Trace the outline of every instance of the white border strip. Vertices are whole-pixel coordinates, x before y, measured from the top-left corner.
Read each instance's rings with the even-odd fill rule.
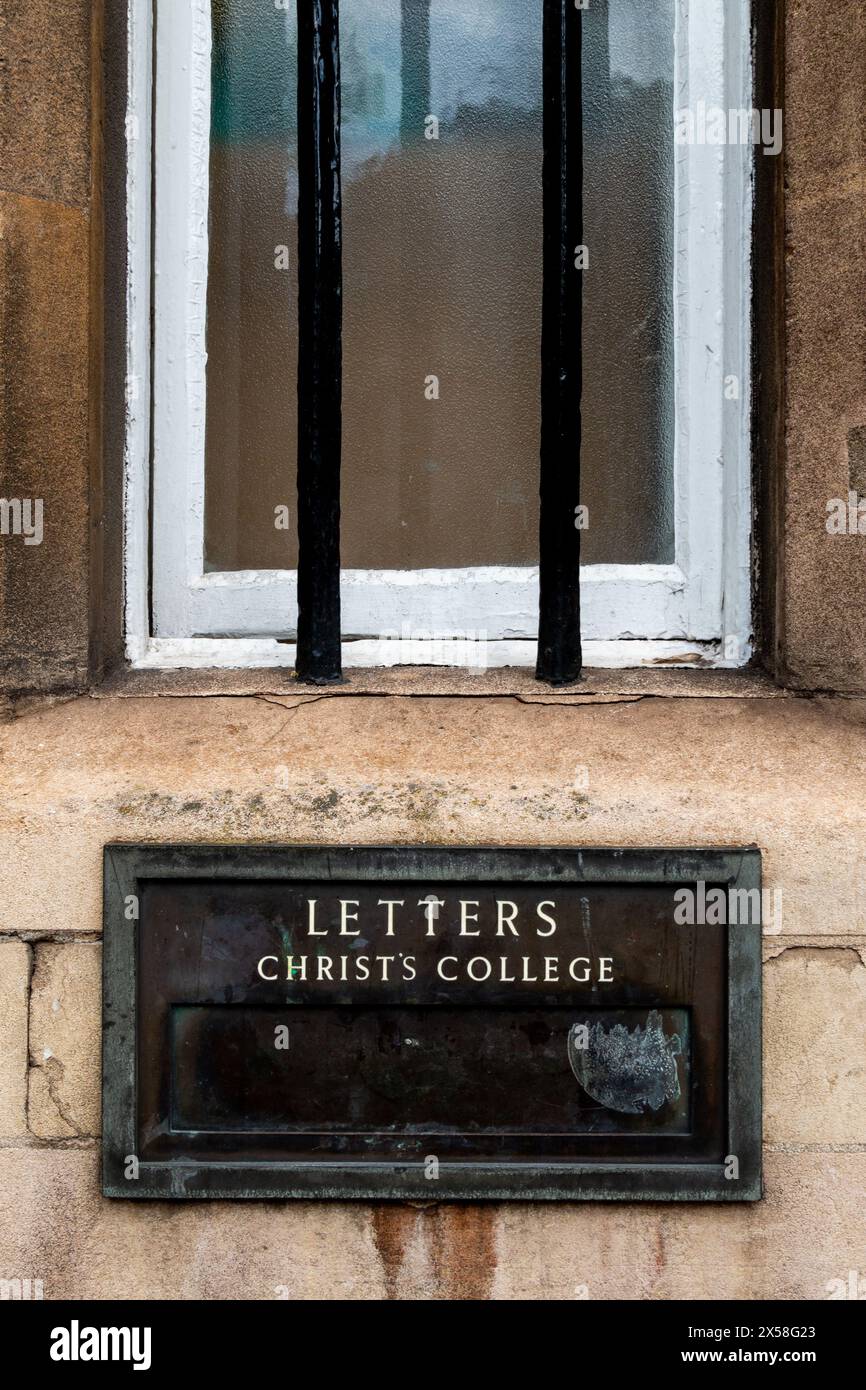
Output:
[[[449,640],[447,635],[439,640],[367,640],[343,643],[342,656],[344,669],[390,668],[401,665],[462,668],[474,671],[507,667],[535,668],[537,653],[536,641],[493,641]],[[294,668],[295,644],[263,639],[199,639],[152,639],[145,656],[136,664],[139,669],[237,669]],[[623,669],[646,667],[688,668],[693,667],[719,668],[739,666],[739,662],[725,660],[718,643],[654,642],[637,641],[589,642],[583,645],[585,667]]]
[[[153,619],[155,632],[177,636],[202,630],[190,603],[190,594],[204,574],[204,485],[210,109],[211,103],[211,0],[157,0],[156,60],[154,224],[153,471]]]
[[[726,287],[725,324],[725,374],[739,375],[739,401],[726,401],[723,428],[724,498],[723,510],[724,584],[722,599],[722,628],[723,650],[742,653],[743,663],[753,651],[752,570],[753,497],[752,492],[752,390],[753,284],[752,243],[754,208],[755,160],[772,157],[748,146],[727,146],[726,151],[725,238],[740,277]],[[751,0],[730,0],[725,10],[725,60],[728,108],[752,109],[756,97],[751,37]]]
[[[379,638],[408,624],[414,628],[484,631],[491,640],[534,639],[537,634],[539,587],[537,568],[477,567],[465,569],[403,571],[344,570],[340,573],[343,640]],[[640,566],[640,581],[620,566],[593,566],[581,570],[582,632],[587,641],[640,638],[671,639],[683,636],[686,580],[676,566]],[[190,636],[242,637],[254,631],[261,637],[287,638],[295,635],[296,607],[285,573],[269,571],[206,574],[192,586],[190,612],[194,620]]]
[[[124,453],[124,612],[128,658],[134,663],[144,658],[150,632],[149,597],[150,408],[151,404],[151,281],[152,9],[151,4],[133,0],[128,10],[127,51],[128,99],[126,125],[127,283],[126,427]]]

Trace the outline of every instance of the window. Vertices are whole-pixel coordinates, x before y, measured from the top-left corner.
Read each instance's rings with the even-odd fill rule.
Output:
[[[748,0],[596,0],[581,14],[566,0],[348,0],[303,9],[300,34],[294,0],[156,0],[132,0],[128,209],[131,318],[127,458],[127,625],[129,657],[138,665],[293,665],[298,618],[298,439],[310,398],[297,390],[311,331],[304,296],[342,294],[342,358],[335,400],[342,411],[340,624],[343,665],[361,667],[411,660],[446,664],[535,665],[539,631],[539,525],[539,477],[558,477],[556,529],[569,566],[580,548],[580,620],[586,665],[743,664],[750,654],[750,297],[751,143],[677,143],[677,111],[751,108]],[[299,206],[310,217],[316,170],[298,92],[310,70],[312,11],[338,11],[342,110],[302,108],[337,145],[339,255],[327,266],[304,261]],[[559,311],[563,341],[556,346],[572,359],[565,425],[579,397],[583,427],[544,443],[543,324]],[[559,155],[543,105],[558,96],[572,149],[581,146],[583,178],[572,176],[552,253],[550,182]],[[558,27],[570,73],[557,93],[549,49]]]

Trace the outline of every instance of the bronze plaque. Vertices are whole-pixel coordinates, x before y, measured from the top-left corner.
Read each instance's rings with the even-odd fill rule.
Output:
[[[749,1200],[760,1195],[760,855],[754,850],[399,849],[109,846],[106,851],[105,979],[105,1192],[116,1197],[608,1198]]]

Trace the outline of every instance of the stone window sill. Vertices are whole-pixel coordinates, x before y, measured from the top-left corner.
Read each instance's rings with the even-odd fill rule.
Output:
[[[667,669],[585,670],[582,679],[572,687],[549,687],[539,683],[529,669],[503,668],[480,672],[446,668],[401,666],[384,669],[353,670],[343,684],[321,688],[299,683],[290,672],[277,669],[255,670],[136,670],[129,667],[110,676],[91,692],[98,698],[261,696],[301,701],[359,696],[513,697],[529,703],[584,704],[648,698],[770,698],[791,696],[764,672],[753,667],[736,670]]]

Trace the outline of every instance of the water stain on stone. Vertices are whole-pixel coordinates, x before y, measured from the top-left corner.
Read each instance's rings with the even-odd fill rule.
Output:
[[[388,1299],[427,1297],[445,1301],[484,1301],[490,1299],[496,1267],[495,1207],[483,1205],[432,1205],[426,1208],[390,1205],[375,1206],[372,1210],[372,1232],[381,1263]],[[409,1250],[419,1236],[423,1253],[423,1266],[432,1287],[414,1287],[412,1281],[418,1283],[418,1271],[408,1269]]]
[[[460,1206],[448,1205],[435,1208],[428,1213],[426,1218],[430,1228],[430,1245],[440,1298],[450,1301],[484,1301],[490,1299],[496,1267],[495,1208],[488,1205]]]
[[[373,1207],[371,1216],[372,1232],[381,1263],[388,1299],[399,1299],[399,1281],[407,1250],[418,1213],[413,1209],[398,1205],[384,1204]]]

